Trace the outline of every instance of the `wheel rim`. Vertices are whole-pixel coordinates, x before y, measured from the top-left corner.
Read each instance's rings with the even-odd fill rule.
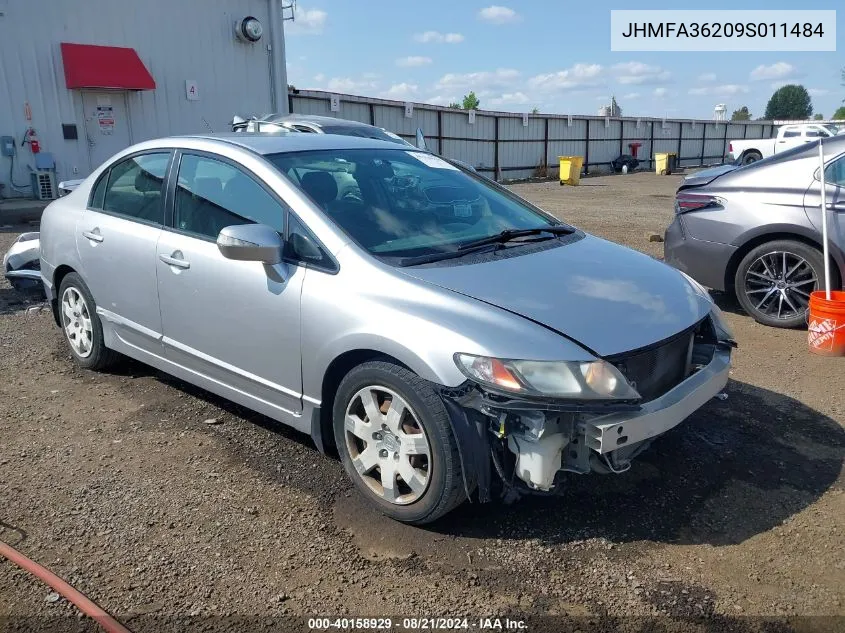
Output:
[[[813,268],[803,257],[787,251],[774,251],[763,255],[752,262],[745,275],[745,294],[755,310],[767,316],[781,320],[788,320],[805,314],[809,304],[810,293],[817,288],[817,277]]]
[[[93,330],[90,311],[84,298],[76,288],[71,286],[66,289],[62,297],[62,323],[67,338],[74,352],[81,358],[86,358],[91,354],[93,346]]]
[[[406,505],[417,501],[426,492],[431,474],[431,449],[424,429],[417,416],[405,400],[393,390],[379,385],[371,385],[360,390],[350,399],[345,416],[345,434],[346,446],[356,472],[372,492],[384,500],[397,505]]]

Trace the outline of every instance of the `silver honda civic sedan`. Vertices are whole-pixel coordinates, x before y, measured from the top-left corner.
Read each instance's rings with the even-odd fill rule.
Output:
[[[685,275],[647,256],[587,234],[548,215],[506,189],[427,152],[372,139],[292,133],[168,138],[138,144],[113,157],[68,195],[48,205],[41,223],[41,276],[74,359],[81,367],[100,370],[124,354],[310,434],[320,451],[336,451],[357,488],[377,509],[398,520],[419,524],[433,521],[469,498],[487,502],[494,493],[557,492],[569,473],[621,473],[654,438],[674,427],[719,392],[727,382],[733,337],[704,289]]]

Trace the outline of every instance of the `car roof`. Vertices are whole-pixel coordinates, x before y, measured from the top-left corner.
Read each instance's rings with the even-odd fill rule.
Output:
[[[278,153],[295,152],[314,150],[355,149],[385,149],[414,150],[413,146],[403,147],[393,142],[361,137],[326,134],[294,133],[282,134],[241,133],[233,133],[181,136],[160,139],[160,142],[169,144],[176,143],[183,139],[197,139],[230,144],[240,146],[263,155]]]

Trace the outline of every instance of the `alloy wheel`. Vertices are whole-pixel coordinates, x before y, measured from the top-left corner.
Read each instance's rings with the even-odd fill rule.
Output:
[[[756,310],[770,317],[782,320],[788,320],[804,314],[808,307],[811,292],[816,289],[818,280],[814,269],[802,256],[786,251],[775,251],[765,254],[753,261],[746,272],[744,292]]]
[[[63,294],[61,305],[62,324],[67,338],[74,352],[81,358],[87,358],[93,351],[93,328],[89,309],[85,299],[75,287],[69,286]]]
[[[345,440],[353,466],[358,474],[374,494],[393,504],[406,505],[417,501],[426,492],[431,474],[431,448],[424,429],[417,416],[406,401],[392,389],[378,385],[371,385],[359,390],[350,400],[345,413]]]

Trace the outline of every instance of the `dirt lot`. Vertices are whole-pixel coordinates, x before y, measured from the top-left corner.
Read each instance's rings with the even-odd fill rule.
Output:
[[[719,297],[740,343],[726,401],[715,400],[660,440],[624,476],[573,476],[562,498],[524,500],[513,506],[467,505],[425,530],[386,521],[362,506],[337,461],[317,454],[309,438],[130,361],[114,373],[101,375],[75,370],[49,312],[26,309],[31,304],[0,281],[0,538],[54,570],[136,631],[223,629],[306,630],[302,615],[451,616],[528,617],[529,630],[831,630],[845,625],[845,504],[843,462],[845,451],[845,360],[813,357],[806,350],[806,332],[766,329],[740,313],[730,299]],[[648,235],[662,232],[671,216],[671,198],[679,178],[640,174],[588,179],[575,189],[551,183],[518,185],[514,189],[550,211],[594,233],[657,256],[663,247]],[[0,561],[0,629],[29,630],[62,625],[71,630],[95,630],[70,605],[11,564]],[[4,251],[21,228],[0,230],[0,251]]]

